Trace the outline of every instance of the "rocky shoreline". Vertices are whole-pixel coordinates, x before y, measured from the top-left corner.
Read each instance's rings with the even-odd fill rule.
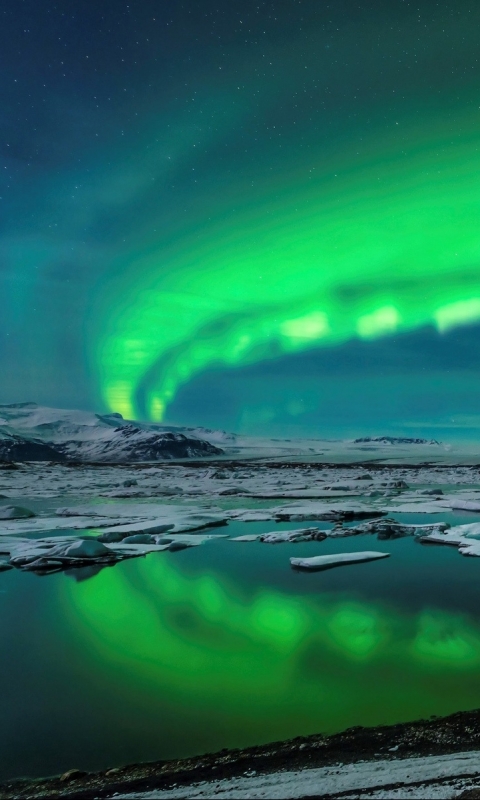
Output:
[[[250,776],[369,762],[386,761],[394,762],[428,756],[442,756],[445,766],[455,754],[480,751],[480,710],[456,713],[447,717],[371,728],[356,727],[330,736],[315,735],[241,749],[230,750],[178,760],[152,762],[108,769],[102,772],[88,773],[73,768],[61,776],[41,779],[10,781],[0,786],[0,800],[17,800],[21,798],[67,798],[71,800],[86,800],[90,798],[105,798],[133,793],[138,796],[148,792],[182,788],[188,791],[188,787],[201,781],[207,782]],[[474,785],[467,792],[450,796],[480,798],[480,758],[477,774],[470,778]],[[432,785],[449,778],[444,775],[431,781]],[[342,793],[322,795],[322,797],[339,797]],[[208,791],[204,791],[202,796],[209,797]]]

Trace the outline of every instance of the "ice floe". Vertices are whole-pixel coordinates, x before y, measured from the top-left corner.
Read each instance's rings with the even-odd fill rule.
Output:
[[[110,566],[127,558],[144,556],[150,553],[165,551],[174,552],[199,545],[217,538],[225,538],[221,535],[197,534],[199,535],[176,535],[169,538],[160,536],[151,538],[152,542],[125,542],[106,543],[97,538],[77,538],[73,536],[65,536],[47,537],[36,540],[14,537],[0,539],[0,571],[14,567],[22,570],[44,574],[52,572],[64,571],[71,567],[77,567],[93,565]]]
[[[191,535],[198,541],[202,531],[234,523],[273,523],[266,533],[237,535],[231,540],[239,543],[259,540],[267,544],[316,541],[324,539],[370,534],[383,541],[410,535],[425,543],[455,545],[463,555],[478,555],[476,539],[480,540],[480,523],[448,529],[447,516],[454,511],[480,513],[479,472],[475,466],[444,466],[428,465],[420,467],[348,464],[332,466],[312,463],[229,462],[222,464],[176,464],[121,466],[101,466],[45,464],[0,465],[0,537],[0,541],[31,536],[54,539],[49,546],[58,545],[63,532],[78,540],[83,532],[91,532],[90,537],[124,556],[194,545],[177,537]],[[401,523],[390,515],[435,515],[427,525]],[[323,521],[334,525],[328,530],[306,526]],[[275,523],[292,523],[290,530],[273,530]],[[31,410],[27,414],[29,420],[42,424]],[[66,428],[76,421],[65,419]]]
[[[350,504],[346,503],[338,504],[313,502],[298,504],[287,504],[256,512],[250,509],[244,510],[235,510],[230,513],[230,518],[246,521],[256,521],[272,519],[278,521],[297,521],[324,520],[328,521],[345,520],[366,519],[384,516],[386,512],[382,509],[374,508],[365,504]]]
[[[28,509],[22,507],[16,506],[0,506],[0,520],[28,519],[29,518],[36,517],[34,513]]]
[[[464,556],[480,557],[480,523],[472,523],[453,527],[447,532],[432,532],[419,538],[420,542],[426,544],[448,545],[457,547],[460,554]]]
[[[384,553],[376,551],[364,551],[360,552],[333,554],[308,558],[290,558],[291,566],[297,569],[312,571],[320,571],[334,567],[366,562],[372,561],[389,557],[390,553]]]

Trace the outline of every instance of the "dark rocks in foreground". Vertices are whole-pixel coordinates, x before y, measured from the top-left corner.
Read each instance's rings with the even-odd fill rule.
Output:
[[[93,797],[104,798],[129,792],[146,792],[155,789],[167,789],[173,785],[186,787],[200,781],[212,781],[243,776],[247,773],[268,774],[283,770],[298,770],[361,762],[435,755],[444,757],[448,765],[448,757],[457,753],[480,750],[480,710],[466,712],[459,712],[446,717],[372,728],[355,727],[331,736],[315,735],[241,749],[227,750],[181,760],[152,762],[107,769],[103,772],[85,773],[76,767],[56,778],[10,781],[0,786],[0,800],[28,797],[34,800],[50,798],[67,798],[71,800],[86,800]]]

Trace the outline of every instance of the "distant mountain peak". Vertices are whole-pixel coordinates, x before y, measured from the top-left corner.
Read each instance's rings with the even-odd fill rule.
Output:
[[[367,443],[379,443],[395,445],[399,444],[434,445],[441,445],[439,441],[432,439],[431,440],[420,438],[403,437],[383,436],[379,436],[375,437],[362,437],[354,440],[354,444]]]

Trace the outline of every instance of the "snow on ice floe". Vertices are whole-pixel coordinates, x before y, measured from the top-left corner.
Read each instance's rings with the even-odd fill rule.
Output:
[[[0,522],[0,535],[35,533],[50,530],[64,530],[101,529],[104,534],[117,533],[125,536],[137,533],[160,533],[168,531],[178,533],[225,525],[228,516],[220,510],[206,512],[200,509],[169,505],[146,504],[134,504],[86,505],[75,507],[63,507],[58,509],[55,516],[35,517],[31,519]]]
[[[8,506],[0,506],[0,520],[26,519],[31,518],[36,516],[31,510],[21,507],[17,506]]]
[[[333,520],[342,519],[349,520],[370,518],[383,516],[386,512],[368,505],[367,504],[353,503],[332,504],[312,502],[308,504],[294,504],[281,506],[273,510],[273,518],[279,521],[288,521],[292,520],[296,521],[309,520]]]
[[[454,545],[462,555],[480,556],[480,523],[450,528],[445,519],[454,510],[480,513],[479,473],[476,468],[466,466],[409,468],[405,466],[393,470],[376,464],[336,466],[287,463],[280,464],[228,462],[222,465],[152,465],[143,467],[107,466],[65,466],[45,464],[5,465],[0,471],[0,547],[15,539],[19,547],[43,550],[61,545],[62,533],[69,533],[68,543],[81,540],[80,530],[91,531],[95,539],[107,547],[111,553],[98,558],[118,559],[195,545],[219,537],[202,532],[232,522],[292,523],[292,529],[233,537],[234,542],[260,541],[267,544],[318,541],[323,539],[372,534],[382,541],[409,535],[425,543]],[[404,524],[386,515],[394,513],[435,514],[434,521],[424,524]],[[52,570],[68,562],[69,555],[52,553],[50,558]],[[335,523],[329,531],[295,525],[319,521]],[[9,569],[10,555],[2,553],[0,569]],[[121,496],[122,500],[111,502],[99,498]],[[43,537],[34,541],[20,538],[34,535]],[[191,541],[178,538],[192,535]]]
[[[326,534],[317,528],[308,528],[304,529],[298,529],[290,531],[272,532],[263,534],[260,538],[262,542],[270,544],[285,543],[283,542],[292,543],[311,541],[320,541],[326,538]]]
[[[319,571],[334,567],[366,562],[372,561],[389,557],[391,554],[375,551],[364,551],[362,552],[344,553],[319,556],[308,558],[290,558],[291,566],[297,569],[312,571]]]
[[[387,517],[383,517],[352,526],[346,525],[341,521],[337,522],[332,529],[322,529],[314,527],[297,529],[286,531],[274,531],[265,533],[247,534],[231,538],[230,541],[244,543],[259,541],[272,544],[285,543],[293,543],[307,541],[322,541],[327,538],[342,538],[368,534],[377,535],[378,540],[384,540],[402,538],[407,536],[414,537],[425,537],[429,534],[437,534],[441,535],[450,527],[448,523],[440,522],[421,524],[406,524]]]
[[[232,509],[229,514],[230,518],[243,521],[265,521],[274,520],[278,522],[283,521],[298,521],[321,520],[331,521],[344,520],[365,519],[384,516],[386,511],[363,504],[334,504],[326,503],[311,502],[299,504],[287,504],[257,511],[253,509]]]
[[[460,554],[464,556],[476,557],[480,557],[480,523],[472,523],[453,527],[449,530],[444,532],[438,531],[427,534],[420,537],[419,541],[426,544],[448,545],[457,547]]]
[[[219,537],[211,535],[178,535],[171,538],[151,537],[151,541],[138,542],[124,541],[113,543],[102,542],[99,538],[51,537],[35,540],[13,537],[0,539],[0,572],[13,568],[43,574],[65,571],[71,568],[79,568],[89,566],[103,567],[113,565],[128,558],[140,557],[151,553],[165,551],[175,552],[186,548],[198,546]]]
[[[465,500],[460,498],[458,499],[450,499],[449,505],[452,510],[462,510],[469,511],[480,512],[480,500],[473,501],[471,500]]]
[[[404,513],[427,514],[444,514],[450,508],[447,504],[438,502],[432,503],[424,502],[418,501],[420,502],[412,502],[390,505],[386,506],[384,509],[390,513]]]
[[[104,534],[112,531],[130,533],[159,533],[169,530],[176,533],[221,526],[227,524],[227,514],[219,509],[204,511],[198,508],[189,508],[184,506],[151,504],[113,504],[58,508],[56,513],[66,519],[65,527],[69,527],[68,520],[77,513],[88,515],[96,519],[96,527],[101,525],[104,529]]]
[[[285,531],[276,531],[264,533],[243,535],[229,539],[233,542],[248,542],[259,541],[270,544],[285,543],[293,543],[309,541],[321,541],[327,537],[327,533],[315,527]]]

